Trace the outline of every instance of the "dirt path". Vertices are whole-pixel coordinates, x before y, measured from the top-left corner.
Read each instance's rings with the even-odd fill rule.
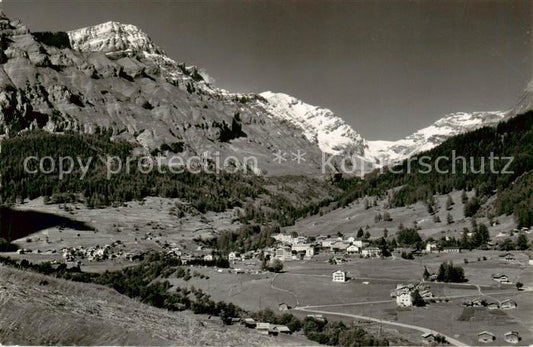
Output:
[[[299,303],[298,296],[293,292],[292,291],[277,287],[274,285],[274,281],[275,281],[279,274],[275,274],[271,281],[271,285],[270,285],[272,289],[290,294],[295,298],[296,306],[299,306]]]
[[[334,315],[375,322],[382,324],[390,325],[410,329],[416,330],[422,332],[423,334],[428,333],[438,334],[445,337],[448,342],[453,345],[458,346],[468,346],[468,345],[456,339],[449,336],[433,330],[424,327],[403,323],[389,321],[371,317],[352,314],[335,312],[312,309],[305,307],[297,307],[293,309],[295,310],[313,313],[317,314],[321,314]]]

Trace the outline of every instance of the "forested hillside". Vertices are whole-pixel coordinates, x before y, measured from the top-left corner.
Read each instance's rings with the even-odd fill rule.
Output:
[[[453,137],[437,147],[405,161],[381,174],[377,171],[366,176],[365,180],[355,179],[340,180],[337,184],[345,191],[339,202],[342,207],[356,199],[368,195],[390,196],[390,207],[404,206],[419,201],[425,201],[431,208],[434,194],[447,194],[454,190],[475,190],[476,196],[469,201],[467,214],[474,215],[479,207],[491,196],[497,195],[497,213],[515,214],[520,226],[531,226],[533,211],[533,196],[530,183],[533,166],[533,112],[529,112],[500,123],[497,127],[487,127]],[[490,160],[491,154],[498,159]],[[504,158],[513,157],[512,161]],[[392,193],[392,188],[399,188]],[[434,169],[438,166],[440,172]],[[424,155],[426,159],[420,160]]]

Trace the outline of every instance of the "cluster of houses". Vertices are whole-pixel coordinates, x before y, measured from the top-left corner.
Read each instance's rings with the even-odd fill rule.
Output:
[[[86,248],[82,246],[70,247],[66,247],[61,249],[62,256],[67,263],[84,260],[92,262],[100,262],[105,260],[121,258],[132,261],[137,252],[126,252],[122,249],[116,249],[121,244],[121,240],[117,240],[112,243],[101,246],[97,245],[92,247]]]
[[[518,264],[522,263],[511,253],[509,252],[501,254],[499,256],[500,261],[505,262],[511,264]]]
[[[428,300],[434,298],[434,294],[430,291],[428,286],[422,283],[410,283],[408,284],[398,284],[394,290],[392,290],[390,294],[391,298],[395,298],[398,306],[403,307],[408,307],[413,306],[412,294],[416,289],[424,300]]]
[[[425,253],[460,253],[460,251],[461,251],[459,247],[443,247],[441,248],[437,242],[435,242],[427,241],[425,249]]]
[[[255,329],[258,333],[266,335],[270,335],[275,336],[279,334],[292,334],[292,331],[285,325],[271,324],[273,323],[257,322],[251,318],[246,318],[241,320],[241,322],[244,326],[248,328]]]
[[[333,238],[322,235],[311,241],[305,236],[295,236],[287,234],[278,234],[273,237],[278,243],[278,247],[274,249],[273,257],[282,261],[309,259],[317,253],[321,251],[328,251],[336,254],[357,255],[364,257],[377,257],[381,256],[381,249],[374,247],[369,247],[367,242],[350,237],[344,239],[341,237]]]
[[[514,235],[512,234],[517,234],[521,232],[528,234],[529,234],[533,232],[533,229],[525,227],[520,228],[522,229],[518,229],[516,228],[512,230],[504,230],[499,233],[496,237],[500,238],[501,237],[511,237]]]
[[[478,342],[485,343],[491,343],[495,341],[496,340],[496,336],[492,333],[488,331],[483,331],[479,333],[478,334]],[[518,331],[510,331],[504,334],[504,339],[507,343],[516,344],[521,340],[521,338]]]
[[[517,307],[517,303],[511,299],[507,299],[500,302],[487,302],[487,300],[483,298],[474,298],[476,299],[469,300],[462,303],[463,307],[485,307],[489,310],[495,310],[499,309],[504,310],[513,309]]]
[[[499,274],[493,274],[492,277],[493,280],[501,284],[513,284],[512,281],[510,281],[507,275],[498,273]]]
[[[286,325],[282,325],[255,321],[253,318],[245,318],[243,319],[238,319],[244,326],[251,329],[255,329],[257,332],[261,334],[275,336],[279,334],[292,334],[292,332]],[[306,317],[312,318],[319,321],[324,321],[324,317],[319,314],[310,314]],[[285,311],[289,308],[284,304],[280,304],[280,311]]]

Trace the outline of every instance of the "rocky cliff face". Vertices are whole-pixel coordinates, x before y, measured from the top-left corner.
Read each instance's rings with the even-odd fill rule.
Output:
[[[4,16],[1,20],[2,52],[3,59],[0,68],[0,84],[1,132],[4,136],[28,129],[42,128],[48,131],[60,132],[70,130],[93,133],[103,128],[112,130],[113,137],[138,142],[146,152],[158,151],[163,155],[170,155],[169,147],[185,157],[206,153],[223,158],[229,155],[242,159],[246,156],[255,156],[261,169],[267,174],[302,173],[320,174],[319,165],[322,152],[317,144],[308,140],[301,129],[289,123],[283,123],[266,108],[264,99],[257,95],[234,94],[212,87],[195,67],[188,67],[169,58],[143,33],[133,26],[112,22],[67,33],[68,48],[62,41],[62,35],[48,37],[31,33],[20,23],[11,21]],[[287,152],[297,148],[306,153],[306,161],[294,166],[287,154],[285,161],[276,162],[274,155],[277,151]]]
[[[285,94],[268,92],[260,94],[236,94],[211,86],[209,77],[194,66],[187,66],[172,59],[144,33],[133,25],[110,22],[65,33],[46,34],[32,33],[19,21],[11,21],[2,13],[0,19],[1,48],[0,55],[0,136],[6,136],[21,131],[38,128],[55,132],[70,130],[92,133],[104,129],[110,129],[114,137],[136,142],[148,153],[166,156],[176,152],[185,157],[207,153],[223,158],[230,155],[240,158],[255,156],[263,174],[303,174],[320,175],[323,155],[354,155],[379,167],[387,161],[395,161],[434,147],[449,137],[501,119],[503,114],[496,112],[466,114],[459,113],[446,116],[432,125],[400,141],[366,141],[338,116],[327,109],[310,105]],[[523,100],[521,108],[531,107],[530,92]],[[298,161],[294,155],[298,151],[306,155]]]

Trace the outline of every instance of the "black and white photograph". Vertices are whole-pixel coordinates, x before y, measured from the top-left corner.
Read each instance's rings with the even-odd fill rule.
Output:
[[[533,0],[0,0],[0,346],[532,346],[533,336]]]

